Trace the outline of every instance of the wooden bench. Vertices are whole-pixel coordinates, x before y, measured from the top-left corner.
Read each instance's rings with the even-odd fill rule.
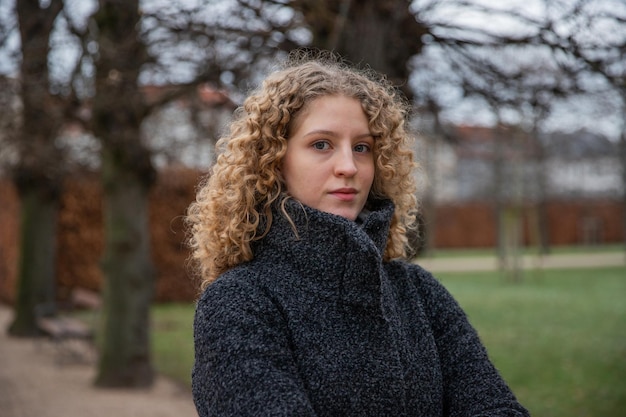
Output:
[[[59,355],[58,359],[60,363],[72,359],[84,359],[86,348],[91,348],[95,338],[95,323],[102,304],[99,294],[83,288],[73,288],[70,293],[69,300],[67,307],[61,310],[56,306],[40,306],[36,312],[36,320],[39,331],[51,340],[57,348]],[[81,310],[90,311],[93,315],[91,319],[92,323],[78,318],[72,314]],[[77,343],[83,343],[82,348],[77,347]],[[85,342],[90,346],[84,346]]]

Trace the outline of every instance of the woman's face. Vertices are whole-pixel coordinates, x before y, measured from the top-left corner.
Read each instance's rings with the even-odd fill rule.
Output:
[[[294,121],[294,128],[288,139],[286,153],[282,163],[282,171],[288,193],[304,204],[318,210],[338,215],[354,221],[365,205],[373,182],[375,169],[373,155],[374,139],[369,131],[367,118],[358,100],[342,96],[325,96],[313,100]]]

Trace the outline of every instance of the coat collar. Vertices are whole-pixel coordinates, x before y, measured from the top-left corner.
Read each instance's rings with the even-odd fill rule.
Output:
[[[360,224],[342,217],[311,208],[291,199],[286,201],[284,206],[293,224],[289,220],[280,207],[273,207],[273,220],[269,231],[265,237],[253,245],[255,258],[269,268],[280,268],[280,274],[272,274],[275,280],[288,280],[287,285],[297,285],[326,297],[339,297],[343,302],[362,304],[378,304],[380,300],[380,291],[382,268],[382,259],[389,233],[394,206],[390,200],[378,200],[369,205],[369,212]],[[293,226],[297,229],[297,236],[294,231]]]
[[[319,244],[324,245],[331,243],[340,243],[340,237],[349,237],[363,244],[373,243],[377,251],[382,256],[386,247],[392,217],[394,210],[394,204],[389,200],[378,200],[368,203],[368,209],[363,212],[355,222],[340,216],[320,211],[304,205],[294,199],[286,199],[284,206],[284,213],[277,203],[272,209],[273,221],[267,236],[269,242],[275,243],[286,239],[292,241],[306,240],[313,245]],[[294,233],[294,226],[298,234]],[[285,211],[289,217],[285,216]],[[330,240],[326,238],[335,238]]]

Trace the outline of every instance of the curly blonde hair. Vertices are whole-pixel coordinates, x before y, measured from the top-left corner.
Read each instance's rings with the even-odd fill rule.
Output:
[[[388,198],[396,205],[384,257],[385,260],[407,257],[407,230],[414,227],[417,209],[416,188],[413,170],[412,138],[404,127],[409,107],[387,80],[372,71],[355,69],[332,56],[317,56],[313,58],[304,53],[291,56],[284,68],[268,76],[259,88],[250,95],[236,112],[228,134],[217,142],[217,159],[209,175],[200,185],[195,202],[190,205],[187,218],[190,233],[189,242],[193,259],[199,268],[203,288],[228,269],[253,258],[251,242],[262,238],[271,227],[272,219],[271,207],[274,202],[282,202],[289,197],[279,170],[286,151],[290,128],[297,117],[310,102],[322,96],[339,95],[359,100],[368,119],[370,132],[375,139],[373,153],[375,160],[375,174],[369,199]]]

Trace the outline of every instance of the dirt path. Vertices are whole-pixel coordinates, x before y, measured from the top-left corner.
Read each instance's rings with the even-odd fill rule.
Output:
[[[610,252],[606,253],[555,254],[545,256],[531,255],[525,255],[520,259],[522,267],[527,270],[538,269],[571,268],[592,268],[614,266],[624,266],[626,269],[626,254],[623,252]],[[448,257],[439,258],[426,257],[417,260],[417,263],[426,269],[434,273],[441,272],[489,271],[498,269],[498,259],[494,256],[485,256],[483,257],[458,257],[460,258]]]
[[[162,377],[158,378],[154,387],[148,390],[129,391],[125,390],[97,389],[93,387],[94,365],[71,363],[63,365],[58,364],[58,352],[48,343],[37,343],[30,339],[17,339],[6,336],[6,329],[12,317],[12,311],[6,306],[0,304],[0,416],[5,417],[153,417],[193,417],[197,416],[189,391]]]

